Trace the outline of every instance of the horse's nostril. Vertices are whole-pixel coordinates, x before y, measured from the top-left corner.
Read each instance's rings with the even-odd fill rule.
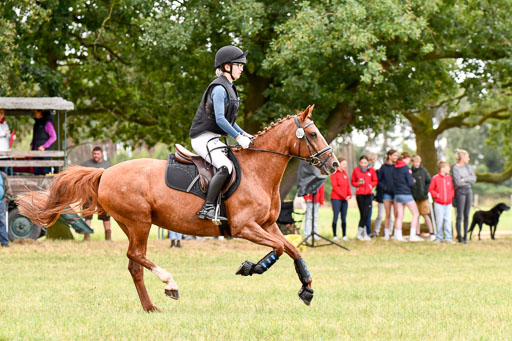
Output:
[[[338,168],[339,167],[339,163],[336,161],[335,162],[334,161],[332,165],[334,168]]]

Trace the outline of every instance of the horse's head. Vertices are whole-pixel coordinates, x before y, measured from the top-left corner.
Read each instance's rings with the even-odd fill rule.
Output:
[[[308,106],[302,113],[298,113],[294,118],[296,126],[296,137],[298,138],[298,142],[293,144],[293,153],[298,156],[307,159],[308,162],[320,169],[321,173],[326,175],[334,173],[339,166],[339,162],[335,156],[333,151],[311,119],[311,115],[314,105],[312,106]]]

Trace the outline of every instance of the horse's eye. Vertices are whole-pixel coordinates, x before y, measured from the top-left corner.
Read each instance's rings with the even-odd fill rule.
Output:
[[[316,132],[312,132],[311,134],[310,132],[310,137],[312,138],[316,138],[317,136]]]

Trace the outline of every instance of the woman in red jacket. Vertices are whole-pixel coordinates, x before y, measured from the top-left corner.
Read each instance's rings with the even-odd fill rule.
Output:
[[[369,162],[367,156],[364,155],[359,158],[359,167],[355,168],[352,174],[352,186],[356,187],[356,197],[358,206],[360,213],[360,219],[358,227],[358,233],[356,238],[360,240],[371,240],[366,231],[365,226],[367,223],[368,217],[372,203],[372,196],[373,190],[378,184],[378,179],[375,170],[371,167],[368,166]]]
[[[331,176],[332,191],[331,194],[331,200],[333,212],[333,218],[332,227],[334,240],[339,240],[336,232],[337,228],[337,222],[340,211],[341,213],[342,238],[345,242],[349,240],[346,234],[346,218],[348,206],[347,200],[351,198],[351,191],[349,178],[346,172],[347,162],[344,158],[340,157],[338,159],[340,163],[338,170],[333,174]]]

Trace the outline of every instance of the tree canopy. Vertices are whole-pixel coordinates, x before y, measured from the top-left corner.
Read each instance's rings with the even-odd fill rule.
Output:
[[[329,141],[348,129],[372,127],[377,130],[393,124],[395,116],[403,114],[416,115],[463,93],[470,106],[485,103],[486,95],[500,93],[510,82],[512,24],[509,19],[512,3],[507,0],[486,1],[476,0],[438,0],[296,1],[274,0],[208,1],[139,1],[43,0],[36,2],[21,0],[6,0],[0,4],[0,52],[8,57],[0,60],[0,94],[5,95],[59,95],[73,101],[77,107],[76,114],[69,122],[70,132],[75,139],[86,137],[109,138],[115,141],[158,143],[187,142],[189,127],[204,89],[214,77],[213,60],[216,49],[231,43],[249,51],[247,68],[239,82],[243,100],[240,124],[252,134],[277,117],[289,114],[315,103],[315,121]]]

